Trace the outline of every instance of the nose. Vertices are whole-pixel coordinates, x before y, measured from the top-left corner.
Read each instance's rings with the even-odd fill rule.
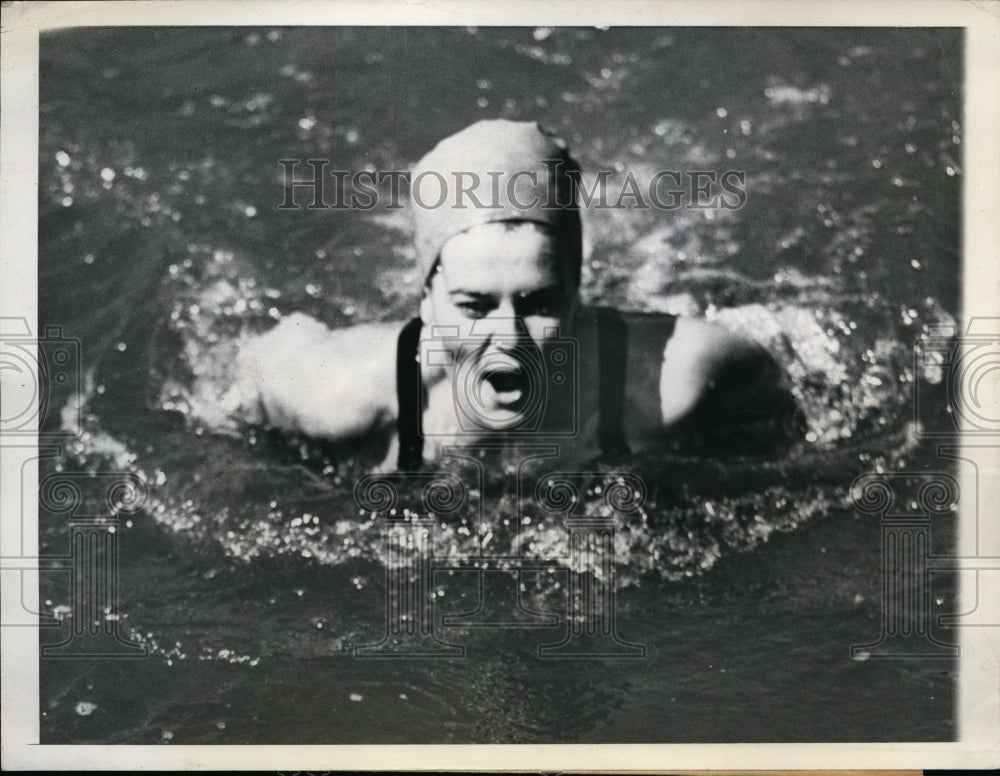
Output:
[[[475,331],[476,335],[489,339],[492,345],[502,350],[512,349],[529,336],[524,320],[516,314],[513,302],[505,300],[486,316],[476,322]]]

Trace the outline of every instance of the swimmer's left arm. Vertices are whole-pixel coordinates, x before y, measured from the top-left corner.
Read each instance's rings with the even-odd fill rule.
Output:
[[[782,373],[776,361],[757,343],[715,324],[695,319],[678,318],[674,333],[664,349],[660,383],[661,414],[663,426],[671,426],[696,415],[702,424],[723,426],[769,418],[790,410],[790,398],[783,386]]]

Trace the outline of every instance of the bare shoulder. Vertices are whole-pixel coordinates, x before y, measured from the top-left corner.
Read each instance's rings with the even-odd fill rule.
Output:
[[[390,322],[368,323],[333,330],[319,320],[297,312],[287,317],[266,333],[247,342],[240,350],[240,375],[253,386],[268,424],[285,429],[333,439],[357,435],[394,419],[396,410],[395,383],[395,341],[402,323]]]
[[[668,425],[685,417],[711,392],[748,386],[748,377],[764,370],[770,372],[774,364],[773,359],[752,339],[711,322],[681,317],[676,319],[672,336],[666,342],[662,356],[660,391],[663,422]]]
[[[296,312],[286,317],[268,332],[261,336],[261,340],[268,338],[274,343],[293,345],[311,345],[319,343],[337,342],[344,349],[339,352],[365,352],[373,346],[384,347],[394,343],[399,330],[403,324],[395,322],[386,322],[364,323],[342,328],[331,328],[317,319],[305,314]]]
[[[675,321],[673,334],[667,342],[664,353],[664,360],[683,364],[692,369],[709,373],[735,358],[740,359],[765,354],[756,342],[744,335],[732,331],[718,324],[700,319],[679,317]]]

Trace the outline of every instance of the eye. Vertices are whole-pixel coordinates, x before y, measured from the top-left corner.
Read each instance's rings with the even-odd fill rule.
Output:
[[[519,300],[518,306],[518,314],[524,317],[534,316],[549,317],[557,317],[564,312],[569,300],[564,293],[544,293],[528,295]]]
[[[481,318],[487,315],[490,311],[496,307],[495,303],[485,299],[466,299],[455,302],[455,305],[464,316],[471,319]]]

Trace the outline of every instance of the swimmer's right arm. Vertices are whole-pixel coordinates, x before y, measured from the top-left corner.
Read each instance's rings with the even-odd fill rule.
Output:
[[[359,436],[392,426],[396,416],[395,378],[395,345],[399,324],[366,324],[344,329],[330,329],[319,321],[300,312],[287,317],[266,333],[248,340],[242,345],[237,360],[237,377],[244,400],[243,414],[249,422],[335,441]]]

